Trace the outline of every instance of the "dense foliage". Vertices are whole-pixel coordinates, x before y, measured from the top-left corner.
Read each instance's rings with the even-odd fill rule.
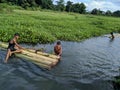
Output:
[[[112,12],[109,10],[105,11],[107,12],[102,11],[99,9],[96,8],[92,10],[91,13],[91,14],[96,15],[100,15],[113,16],[120,17],[120,10],[119,10]]]
[[[71,6],[71,10],[68,11],[69,8],[70,10],[69,5],[69,3],[73,3],[69,1],[66,3],[68,3],[65,7],[65,3],[64,0],[59,0],[55,3],[58,5],[54,5],[53,2],[53,0],[0,0],[0,3],[8,3],[14,5],[18,5],[26,9],[31,8],[29,7],[33,8],[40,7],[44,9],[48,9],[60,11],[77,12],[75,13],[85,13],[86,5],[85,7],[84,3],[79,3],[71,4],[70,8]]]
[[[21,33],[20,34],[20,42],[29,43],[51,43],[57,40],[74,41],[80,41],[84,39],[92,37],[110,33],[112,31],[116,32],[120,32],[120,18],[110,17],[102,16],[84,15],[72,13],[58,12],[48,11],[46,10],[42,11],[38,11],[20,10],[14,10],[11,12],[5,11],[3,14],[3,11],[0,15],[0,41],[6,41],[6,42],[11,38],[12,38],[15,32]],[[9,9],[14,7],[10,7],[9,5]]]
[[[53,1],[55,0],[0,0],[0,3],[6,3],[14,5],[18,5],[24,8],[25,9],[31,8],[35,9],[39,7],[41,7],[43,9],[47,9],[59,11],[76,12],[75,13],[85,14],[87,13],[95,15],[102,15],[111,16],[115,16],[120,17],[120,11],[118,10],[114,12],[112,12],[109,10],[105,12],[100,10],[101,9],[95,9],[97,8],[93,9],[90,13],[90,11],[88,12],[86,11],[86,7],[84,3],[74,3],[70,1],[67,1],[67,3],[64,2],[64,0],[57,0],[55,5],[54,3],[53,5]]]

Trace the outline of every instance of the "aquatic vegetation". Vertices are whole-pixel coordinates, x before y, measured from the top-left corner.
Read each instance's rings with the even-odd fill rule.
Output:
[[[115,78],[112,82],[115,90],[119,90],[120,86],[120,76],[115,76]]]
[[[120,18],[111,17],[99,16],[85,15],[70,13],[61,12],[47,11],[41,11],[15,10],[13,8],[11,13],[10,13],[2,11],[2,9],[1,8],[0,19],[0,41],[2,41],[7,42],[14,34],[16,32],[20,33],[21,36],[19,42],[26,43],[51,43],[57,40],[74,41],[80,41],[87,38],[99,36],[101,35],[110,33],[111,31],[116,32],[120,32]]]

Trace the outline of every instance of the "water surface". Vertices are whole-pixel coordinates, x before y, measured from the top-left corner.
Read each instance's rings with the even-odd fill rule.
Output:
[[[92,38],[79,43],[75,42],[62,42],[63,51],[62,60],[58,65],[51,70],[49,71],[41,68],[24,59],[18,58],[10,58],[8,64],[4,64],[3,61],[6,53],[5,51],[0,49],[0,90],[51,90],[114,90],[113,86],[110,80],[114,80],[113,79],[114,76],[119,75],[119,71],[118,70],[120,66],[120,38],[118,37],[113,40],[111,40],[107,37],[99,37],[95,38]],[[46,52],[52,53],[53,52],[53,48],[55,44],[51,44],[41,45],[40,44],[36,45],[35,46],[22,44],[24,46],[28,48],[37,48],[35,49],[41,48],[45,48]]]

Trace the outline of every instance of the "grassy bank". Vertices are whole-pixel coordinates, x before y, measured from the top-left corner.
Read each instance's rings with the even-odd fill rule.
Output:
[[[75,41],[80,41],[87,38],[98,36],[109,33],[112,31],[116,32],[120,32],[120,18],[109,17],[101,16],[83,15],[71,13],[46,11],[35,11],[17,10],[11,10],[13,11],[9,12],[0,11],[0,41],[7,41],[12,37],[15,32],[19,32],[21,35],[20,42],[31,43],[50,43],[55,41],[56,40]]]

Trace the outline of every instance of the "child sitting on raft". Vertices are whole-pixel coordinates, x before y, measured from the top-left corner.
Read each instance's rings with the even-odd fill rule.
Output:
[[[9,44],[7,50],[7,54],[4,62],[7,63],[8,60],[10,56],[14,53],[18,53],[22,52],[22,48],[23,50],[24,48],[20,46],[17,42],[17,41],[20,36],[17,32],[16,35],[15,33],[13,39],[9,40]]]

